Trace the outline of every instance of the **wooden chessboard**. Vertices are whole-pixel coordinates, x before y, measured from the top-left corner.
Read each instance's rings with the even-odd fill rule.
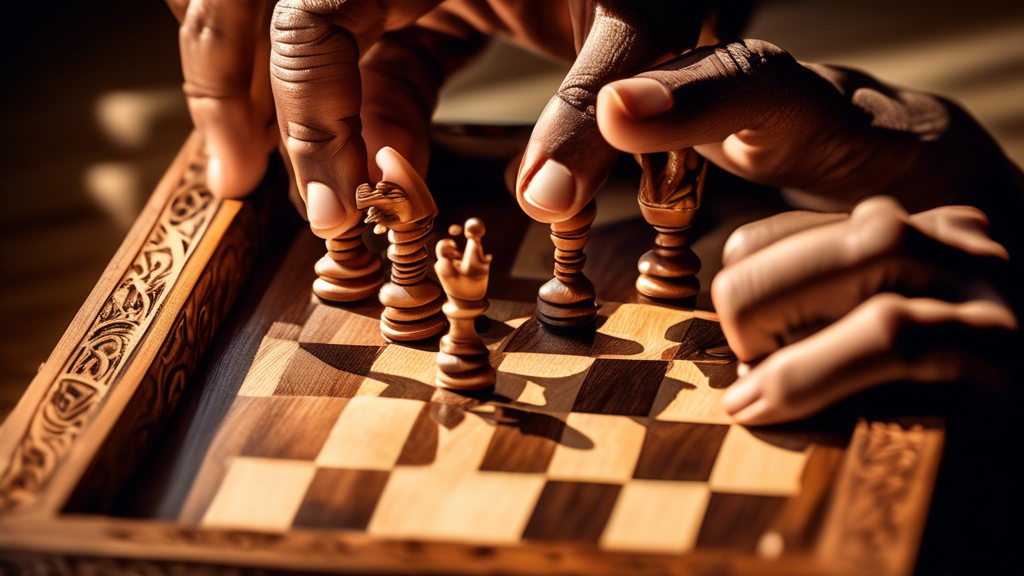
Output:
[[[242,567],[320,571],[456,572],[906,574],[913,568],[939,460],[944,431],[932,422],[851,419],[755,430],[733,424],[718,404],[720,395],[735,378],[736,361],[711,313],[637,303],[604,303],[594,331],[570,334],[549,331],[533,317],[532,293],[517,301],[496,299],[478,326],[498,375],[494,390],[460,395],[434,386],[437,341],[415,346],[389,344],[380,336],[378,303],[342,307],[324,304],[311,295],[312,265],[323,245],[299,233],[282,261],[261,262],[250,239],[261,221],[252,203],[214,200],[201,186],[201,162],[192,138],[93,294],[0,434],[0,559],[20,571],[168,573],[213,563],[229,574]],[[239,291],[239,312],[222,322]]]

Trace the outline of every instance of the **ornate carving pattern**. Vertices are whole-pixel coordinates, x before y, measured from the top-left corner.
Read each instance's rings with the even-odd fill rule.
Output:
[[[905,427],[897,423],[870,422],[866,433],[850,447],[856,464],[851,473],[851,489],[849,493],[849,506],[843,511],[839,550],[845,559],[863,568],[866,573],[885,573],[885,561],[888,551],[901,545],[904,508],[920,466],[927,439],[925,430],[921,424]]]
[[[198,153],[190,159],[186,170],[141,250],[103,306],[74,353],[64,366],[39,407],[0,481],[0,511],[7,512],[31,502],[69,451],[74,441],[91,420],[111,389],[115,385],[153,318],[221,203],[207,190],[203,181],[205,158]]]
[[[227,231],[177,316],[167,338],[110,435],[121,440],[116,443],[105,443],[68,505],[74,507],[87,503],[89,508],[75,511],[92,512],[96,506],[105,507],[117,493],[122,481],[127,479],[177,404],[193,371],[211,344],[219,326],[227,314],[252,266],[256,250],[256,216],[252,205],[245,205]]]

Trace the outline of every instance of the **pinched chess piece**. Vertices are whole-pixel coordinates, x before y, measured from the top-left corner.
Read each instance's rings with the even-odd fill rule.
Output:
[[[313,284],[313,292],[323,300],[342,303],[360,301],[374,294],[384,282],[381,261],[378,255],[368,250],[362,240],[361,235],[366,226],[362,223],[335,238],[326,241],[327,253],[315,264],[315,271],[318,277]]]
[[[584,251],[596,213],[596,204],[591,202],[576,215],[565,221],[551,224],[550,236],[555,246],[555,258],[554,277],[542,286],[538,294],[536,313],[538,319],[546,325],[557,328],[572,328],[587,325],[596,319],[598,308],[595,303],[596,293],[593,285],[583,272],[586,257]]]
[[[366,222],[374,225],[374,233],[381,234],[387,232],[390,245],[387,253],[392,265],[390,280],[380,289],[379,298],[385,309],[381,318],[381,332],[387,340],[404,342],[421,340],[438,334],[445,327],[445,319],[441,312],[443,292],[437,283],[426,277],[428,257],[425,244],[438,210],[425,184],[407,161],[393,149],[386,147],[379,151],[375,159],[385,178],[375,186],[361,184],[356,191],[356,204],[359,209],[368,209]]]
[[[441,339],[437,363],[438,368],[436,383],[439,387],[460,390],[470,390],[484,388],[494,385],[496,374],[489,362],[489,351],[475,330],[475,320],[488,309],[489,303],[485,297],[487,288],[491,255],[485,255],[481,242],[485,229],[484,223],[475,217],[465,222],[464,232],[467,242],[464,252],[460,253],[454,240],[449,238],[438,242],[436,248],[437,260],[435,270],[448,298],[442,309],[451,326],[449,333]],[[458,226],[453,226],[451,232],[456,236],[459,232]]]
[[[700,205],[707,168],[707,161],[692,149],[688,148],[661,155],[637,155],[637,160],[643,169],[638,199],[643,218],[657,230],[654,248],[643,255],[638,262],[639,276],[635,282],[641,300],[664,301],[692,306],[700,287],[696,275],[702,263],[690,247],[692,240],[689,231]],[[659,166],[659,160],[664,161],[664,166]]]

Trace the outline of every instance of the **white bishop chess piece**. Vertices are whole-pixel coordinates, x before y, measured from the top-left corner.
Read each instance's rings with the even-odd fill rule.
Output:
[[[484,254],[481,240],[486,230],[481,219],[471,218],[465,222],[464,231],[467,242],[465,252],[459,252],[455,241],[450,238],[440,240],[436,247],[437,260],[435,270],[448,299],[442,309],[451,326],[449,333],[442,338],[437,359],[438,369],[436,383],[439,387],[458,390],[473,390],[494,386],[496,374],[489,361],[489,353],[475,329],[475,320],[485,312],[489,305],[486,296],[490,264],[493,256]],[[459,226],[451,226],[450,233],[456,235],[460,232]]]

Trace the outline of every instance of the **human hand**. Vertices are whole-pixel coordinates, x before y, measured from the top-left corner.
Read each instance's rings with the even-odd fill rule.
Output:
[[[207,185],[214,194],[226,198],[238,198],[246,195],[258,184],[267,168],[268,155],[278,143],[267,61],[269,50],[268,24],[269,20],[265,2],[240,2],[233,0],[166,0],[180,24],[179,40],[186,98],[195,127],[203,136],[207,158]]]
[[[696,49],[632,78],[610,83],[599,92],[596,118],[602,134],[612,146],[627,152],[645,154],[693,147],[711,162],[741,178],[795,192],[845,210],[861,199],[878,194],[894,195],[912,212],[952,203],[975,205],[995,219],[1020,210],[1021,181],[1013,182],[1015,169],[984,130],[956,105],[934,96],[889,87],[861,73],[846,69],[800,63],[779,47],[756,39]]]
[[[741,227],[727,241],[723,256],[725,267],[713,281],[711,292],[724,334],[745,368],[723,397],[725,408],[738,422],[754,426],[803,418],[861,390],[895,381],[941,382],[975,378],[990,369],[992,352],[983,344],[1017,329],[1018,319],[1002,299],[995,280],[1009,256],[1004,248],[987,235],[988,218],[977,209],[964,206],[948,206],[910,215],[891,197],[874,197],[861,202],[849,215],[806,212],[785,213]]]

